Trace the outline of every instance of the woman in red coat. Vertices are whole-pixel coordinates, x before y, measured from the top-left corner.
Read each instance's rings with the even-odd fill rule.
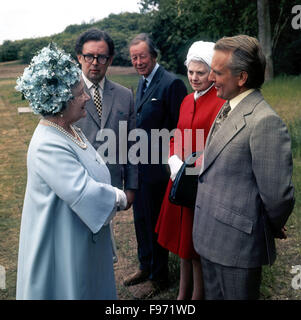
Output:
[[[210,42],[196,41],[189,49],[186,61],[188,79],[191,86],[195,92],[186,96],[182,103],[177,128],[181,130],[182,136],[182,140],[180,144],[178,139],[171,139],[170,146],[170,157],[168,162],[171,170],[171,177],[165,195],[156,227],[156,231],[158,234],[158,241],[161,246],[176,254],[181,258],[180,275],[180,282],[178,300],[192,299],[197,300],[202,299],[203,293],[202,272],[200,259],[194,249],[192,239],[192,230],[194,211],[189,208],[175,205],[169,202],[168,197],[175,177],[184,160],[191,152],[203,150],[211,126],[224,101],[216,96],[216,90],[212,82],[208,81],[211,61],[213,54],[214,43]],[[196,129],[203,129],[204,139],[203,145],[196,139],[197,133]],[[187,139],[187,129],[190,129],[191,137]],[[201,165],[202,159],[198,158],[197,165]],[[186,138],[184,144],[184,130],[186,130]]]

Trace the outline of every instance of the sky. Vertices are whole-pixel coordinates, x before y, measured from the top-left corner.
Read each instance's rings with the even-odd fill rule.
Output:
[[[92,20],[98,21],[106,17],[112,13],[118,14],[124,12],[139,12],[138,0],[46,0],[7,0],[1,1],[0,8],[0,45],[5,40],[19,40],[27,38],[32,38],[52,35],[58,33],[63,32],[66,27],[71,24],[80,24],[84,22],[88,23]]]

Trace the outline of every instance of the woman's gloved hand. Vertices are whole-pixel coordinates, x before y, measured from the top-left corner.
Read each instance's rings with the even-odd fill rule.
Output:
[[[104,223],[105,226],[108,225],[115,216],[118,210],[124,210],[127,206],[127,199],[126,195],[124,191],[115,187],[113,187],[116,194],[116,202],[114,207],[111,213]]]
[[[183,164],[183,161],[176,155],[174,155],[169,158],[168,162],[170,169],[171,173],[170,177],[173,182],[178,172]]]
[[[115,187],[114,188],[116,195],[116,207],[117,207],[121,210],[127,209],[126,208],[128,204],[126,195],[124,191]]]

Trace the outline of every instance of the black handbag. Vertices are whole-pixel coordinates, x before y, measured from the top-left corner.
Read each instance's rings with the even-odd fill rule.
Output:
[[[188,156],[185,160],[183,164],[177,174],[172,186],[169,196],[169,201],[174,204],[183,206],[191,208],[194,208],[196,199],[198,180],[198,174],[186,174],[186,168],[193,168],[194,164],[197,159],[203,152],[195,152]]]

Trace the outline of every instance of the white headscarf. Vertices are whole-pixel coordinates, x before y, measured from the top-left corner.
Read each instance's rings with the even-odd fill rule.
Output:
[[[196,61],[205,62],[210,68],[212,59],[214,52],[214,47],[215,43],[211,42],[199,41],[197,41],[193,43],[189,49],[185,63],[187,67],[191,61]]]

